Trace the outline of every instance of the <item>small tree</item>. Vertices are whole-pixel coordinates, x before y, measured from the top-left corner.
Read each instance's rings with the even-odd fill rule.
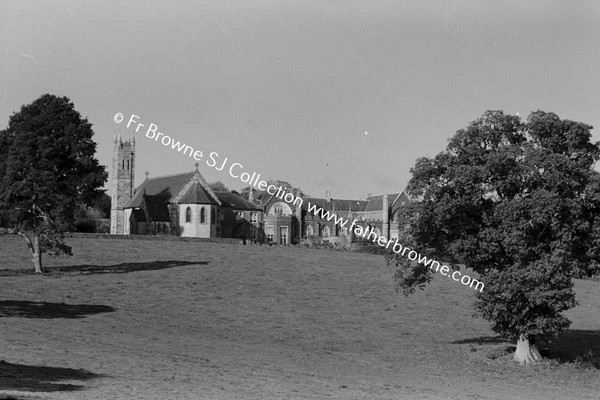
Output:
[[[51,255],[71,254],[71,250],[63,241],[63,231],[72,228],[76,206],[80,203],[91,206],[102,194],[101,188],[107,179],[107,173],[94,157],[96,145],[92,138],[91,124],[77,112],[68,98],[46,94],[11,116],[8,128],[0,133],[0,218],[1,232],[20,235],[24,238],[32,255],[32,259],[36,273],[42,273],[42,253],[46,252]]]
[[[599,145],[590,142],[590,125],[559,119],[555,114],[539,111],[532,113],[524,125],[517,116],[506,115],[500,111],[489,111],[452,138],[446,150],[433,158],[418,159],[406,192],[414,199],[401,223],[410,225],[409,243],[431,256],[447,260],[456,268],[462,264],[478,272],[485,283],[485,289],[477,295],[475,306],[479,314],[490,321],[495,332],[518,340],[514,358],[521,363],[532,363],[542,358],[534,343],[536,338],[552,338],[568,327],[571,322],[561,313],[576,305],[572,281],[573,272],[584,267],[593,257],[591,246],[594,240],[592,225],[600,202],[589,183],[596,180],[592,167],[600,155]],[[419,264],[410,264],[404,257],[394,256],[398,269],[396,276],[397,284],[408,293],[427,284],[431,278],[431,270]]]

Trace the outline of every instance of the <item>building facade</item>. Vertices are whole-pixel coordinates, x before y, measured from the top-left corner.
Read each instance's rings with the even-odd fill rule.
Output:
[[[240,238],[244,239],[261,238],[262,208],[232,193],[213,191],[198,170],[198,163],[195,171],[180,174],[151,178],[147,177],[137,189],[133,188],[135,145],[134,141],[123,141],[119,137],[115,142],[113,159],[111,205],[111,234],[164,235],[207,238]]]
[[[173,175],[149,178],[147,172],[145,181],[135,190],[134,183],[135,140],[122,141],[121,137],[115,138],[112,177],[111,234],[166,235],[209,238],[242,238],[262,243],[286,245],[299,243],[303,239],[317,237],[327,240],[356,237],[350,228],[352,222],[365,229],[373,230],[376,235],[392,239],[398,238],[400,209],[410,201],[404,192],[380,195],[369,195],[366,200],[352,200],[308,197],[291,204],[278,197],[267,192],[250,190],[248,200],[229,192],[213,191],[198,170],[198,163],[195,171]],[[335,223],[335,218],[323,217],[323,212],[350,221],[343,226]],[[312,205],[323,211],[317,215],[311,210]]]

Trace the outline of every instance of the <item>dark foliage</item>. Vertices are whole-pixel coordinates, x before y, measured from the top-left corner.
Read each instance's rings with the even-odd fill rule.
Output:
[[[506,337],[553,337],[568,328],[570,321],[561,313],[576,305],[572,282],[573,274],[592,274],[597,268],[600,254],[597,216],[600,209],[600,180],[592,168],[600,155],[599,145],[590,141],[590,125],[561,119],[556,114],[540,111],[532,112],[524,124],[518,117],[506,115],[500,111],[489,111],[452,137],[445,151],[432,158],[420,158],[416,163],[407,190],[413,200],[400,224],[410,226],[410,236],[404,238],[409,246],[431,257],[466,266],[478,272],[486,287],[478,296],[476,306],[479,314],[490,321],[494,330]],[[396,255],[395,261],[398,266],[397,283],[406,292],[425,285],[431,277],[431,271]]]

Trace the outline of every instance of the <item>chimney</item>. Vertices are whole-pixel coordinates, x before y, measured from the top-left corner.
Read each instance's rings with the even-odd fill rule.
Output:
[[[382,234],[389,238],[389,214],[388,195],[384,194],[383,198],[382,213],[383,226],[382,227]]]
[[[249,191],[248,195],[248,199],[250,202],[254,202],[254,190],[252,186],[251,185]]]

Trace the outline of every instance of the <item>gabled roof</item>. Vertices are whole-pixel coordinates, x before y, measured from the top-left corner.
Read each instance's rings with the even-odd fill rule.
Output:
[[[365,211],[379,211],[383,210],[383,195],[377,195],[373,196],[370,196],[367,198],[368,204]],[[388,206],[389,208],[399,195],[398,193],[387,194],[388,198]]]
[[[228,192],[215,192],[215,193],[221,202],[223,206],[227,207],[231,207],[235,210],[246,210],[261,211],[262,209],[261,207],[232,193]]]
[[[364,211],[369,201],[363,200],[356,200],[334,199],[330,199],[333,204],[335,211]]]
[[[144,193],[151,196],[157,196],[163,198],[167,201],[178,192],[193,175],[194,171],[180,174],[147,179],[140,185],[131,199],[127,203],[123,208],[135,208],[140,207]]]
[[[256,202],[260,201],[261,205],[266,205],[269,201],[274,195],[270,194],[265,190],[255,190],[253,194],[254,201]]]
[[[145,209],[147,210],[150,221],[170,222],[170,218],[168,209],[167,204],[168,199],[164,197],[158,196],[152,196],[145,194],[143,197],[143,202],[145,205]]]
[[[395,210],[396,209],[410,202],[410,199],[404,190],[394,201],[394,203],[390,202],[390,207]]]
[[[202,185],[197,181],[196,181],[182,194],[177,203],[182,204],[208,204],[219,205],[214,199]]]

